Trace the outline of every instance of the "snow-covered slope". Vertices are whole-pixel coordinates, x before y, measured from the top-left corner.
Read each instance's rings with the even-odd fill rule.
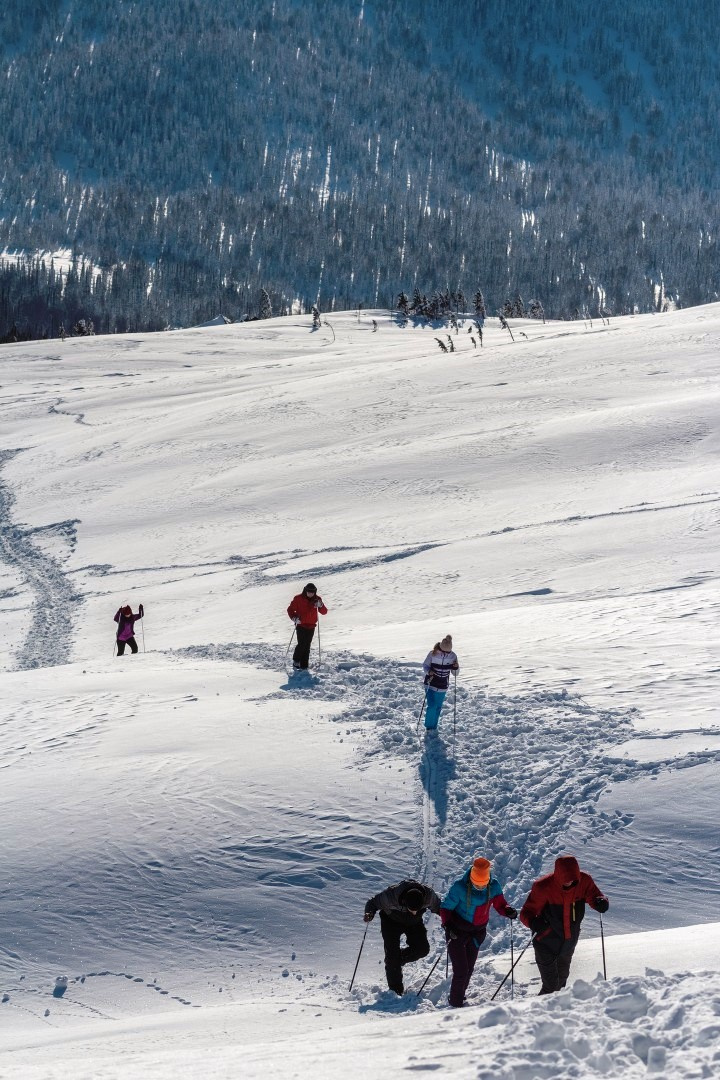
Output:
[[[718,789],[718,356],[720,306],[597,324],[521,324],[514,342],[491,321],[480,351],[462,326],[452,353],[440,353],[432,328],[399,327],[382,313],[334,315],[315,333],[307,317],[155,335],[39,343],[1,348],[0,543],[0,773],[0,1015],[7,1075],[159,1075],[333,1075],[356,1064],[374,1077],[393,1067],[474,1076],[712,1075],[720,1012]],[[441,892],[478,852],[491,857],[510,901],[520,905],[533,879],[571,849],[612,899],[604,930],[610,982],[602,981],[598,919],[589,913],[572,973],[585,981],[550,1000],[535,1001],[536,971],[523,958],[511,1002],[506,987],[488,1013],[487,1003],[508,963],[509,923],[494,921],[472,985],[473,1011],[448,1013],[443,963],[420,1001],[383,991],[381,935],[371,926],[352,993],[347,989],[362,938],[364,899],[405,874],[422,875]],[[419,664],[434,641],[450,630],[462,664],[456,700],[448,699],[438,739],[426,744],[416,729],[422,694]],[[289,598],[314,579],[328,605],[313,677],[300,684],[286,673]],[[121,602],[146,605],[140,656],[115,658],[113,615]],[[433,918],[430,958],[415,971],[417,987],[444,944]],[[57,975],[70,979],[64,998],[51,997]],[[528,940],[516,926],[515,950]]]

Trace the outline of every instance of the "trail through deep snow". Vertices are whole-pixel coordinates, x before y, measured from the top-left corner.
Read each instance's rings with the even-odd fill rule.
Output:
[[[0,559],[16,571],[32,596],[31,619],[24,642],[17,649],[15,663],[18,670],[66,664],[71,649],[73,612],[82,599],[63,568],[62,559],[75,548],[77,520],[68,520],[54,523],[44,528],[26,528],[12,522],[13,496],[3,477],[3,466],[21,451],[0,451]],[[47,550],[51,546],[64,554],[59,557]]]
[[[417,722],[423,694],[420,664],[393,663],[367,655],[334,652],[326,656],[318,678],[289,676],[279,693],[300,700],[334,702],[343,706],[333,722],[362,740],[364,759],[405,760],[418,777],[417,848],[411,864],[398,867],[398,878],[412,872],[442,892],[479,851],[490,857],[510,903],[520,907],[534,879],[551,868],[554,858],[565,850],[569,821],[579,848],[593,838],[615,835],[631,823],[632,815],[597,808],[599,797],[614,784],[720,761],[720,750],[712,749],[643,762],[612,751],[633,733],[632,710],[599,710],[566,691],[538,691],[516,696],[459,687],[457,693],[457,735],[452,736],[452,689],[447,697],[437,736],[428,736]],[[197,646],[180,652],[180,656],[247,663],[283,670],[283,649],[260,643]],[[484,949],[495,952],[509,948],[509,923],[498,919]],[[602,887],[621,901],[623,868],[618,865],[611,880],[602,880]],[[357,905],[383,885],[366,883],[367,894],[357,891]],[[709,855],[714,870],[720,875],[720,851]],[[442,941],[436,922],[430,925],[436,944]]]

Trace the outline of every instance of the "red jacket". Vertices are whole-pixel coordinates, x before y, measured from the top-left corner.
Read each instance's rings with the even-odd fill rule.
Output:
[[[565,942],[577,942],[587,901],[593,908],[598,899],[606,899],[593,880],[591,876],[581,871],[576,859],[570,855],[557,858],[554,872],[535,881],[520,913],[520,920],[537,934],[537,943],[556,951],[564,947]],[[569,888],[563,888],[563,884],[577,883]]]
[[[315,627],[318,622],[318,613],[325,615],[328,609],[325,606],[320,596],[317,595],[311,599],[307,597],[303,592],[295,596],[287,609],[288,615],[291,619],[299,618],[301,627]]]

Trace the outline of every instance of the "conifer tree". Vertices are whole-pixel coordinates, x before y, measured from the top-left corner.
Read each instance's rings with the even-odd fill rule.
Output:
[[[261,291],[260,299],[259,318],[262,320],[272,318],[272,308],[269,294],[264,287]]]

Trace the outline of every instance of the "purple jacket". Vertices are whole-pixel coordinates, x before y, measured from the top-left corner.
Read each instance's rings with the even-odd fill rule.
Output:
[[[143,617],[143,608],[140,604],[138,615],[132,614],[128,617],[122,613],[122,609],[119,609],[113,619],[118,623],[118,629],[116,637],[118,641],[127,641],[134,636],[134,623]]]

